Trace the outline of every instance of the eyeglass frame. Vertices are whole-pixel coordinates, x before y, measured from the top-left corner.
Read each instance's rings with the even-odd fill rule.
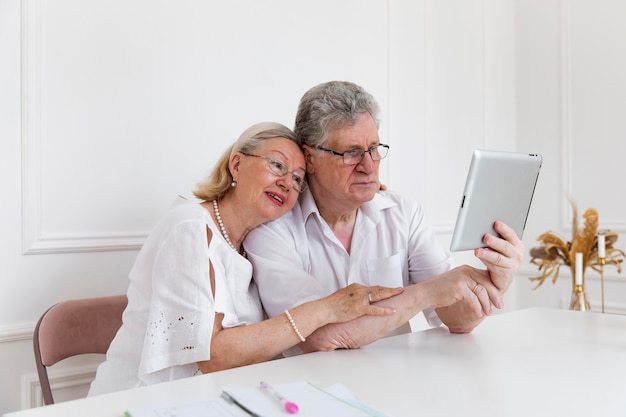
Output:
[[[280,178],[281,178],[290,173],[292,177],[291,181],[293,189],[301,193],[305,191],[309,187],[304,177],[299,176],[298,174],[293,171],[289,171],[285,163],[277,159],[264,155],[257,155],[239,151],[242,155],[247,156],[260,158],[265,160],[270,171],[275,175]],[[297,182],[294,181],[294,178],[298,178],[302,180],[302,185],[297,185]],[[276,170],[272,168],[273,166],[277,168],[280,167],[280,174]]]
[[[369,153],[373,161],[379,161],[383,159],[388,155],[388,151],[390,148],[390,146],[386,144],[380,144],[369,147],[367,150],[359,149],[351,149],[347,150],[342,153],[326,148],[320,146],[316,146],[315,149],[330,153],[337,156],[341,156],[342,160],[345,165],[356,165],[360,164],[363,160],[366,153]],[[345,159],[345,155],[350,152],[354,152],[355,151],[360,151],[361,153],[360,158],[358,162],[352,163],[348,163]],[[376,151],[381,147],[387,149],[387,153],[383,156],[378,159],[375,159],[371,152]]]

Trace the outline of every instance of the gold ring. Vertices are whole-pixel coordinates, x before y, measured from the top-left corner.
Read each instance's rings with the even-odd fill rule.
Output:
[[[373,302],[371,294],[372,293],[368,293],[368,299],[370,305],[372,302]]]
[[[476,294],[476,289],[478,288],[479,284],[480,283],[476,283],[476,284],[472,290],[473,293]]]

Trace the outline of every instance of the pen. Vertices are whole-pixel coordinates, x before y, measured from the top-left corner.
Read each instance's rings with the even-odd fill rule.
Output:
[[[253,417],[262,417],[246,407],[225,391],[223,391],[221,395],[221,397],[225,399],[227,401],[235,405],[241,409],[249,415]]]
[[[291,414],[294,414],[298,412],[299,408],[295,403],[288,401],[274,390],[268,383],[264,382],[260,382],[260,388],[266,392],[281,403],[284,407],[287,412]]]

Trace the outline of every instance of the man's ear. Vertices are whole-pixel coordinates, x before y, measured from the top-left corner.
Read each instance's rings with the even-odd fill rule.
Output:
[[[309,174],[309,175],[314,173],[314,169],[315,167],[313,161],[313,153],[314,151],[310,146],[306,145],[302,145],[302,150],[303,150],[306,167],[307,174]]]

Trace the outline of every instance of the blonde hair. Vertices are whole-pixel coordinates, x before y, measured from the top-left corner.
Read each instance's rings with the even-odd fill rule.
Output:
[[[231,156],[236,152],[253,153],[265,140],[279,137],[294,141],[300,148],[301,142],[298,136],[290,129],[282,124],[271,122],[263,122],[254,125],[244,131],[237,141],[224,152],[213,169],[207,180],[198,183],[194,195],[198,198],[205,201],[219,200],[225,195],[232,190],[233,177],[230,171],[229,166]]]

